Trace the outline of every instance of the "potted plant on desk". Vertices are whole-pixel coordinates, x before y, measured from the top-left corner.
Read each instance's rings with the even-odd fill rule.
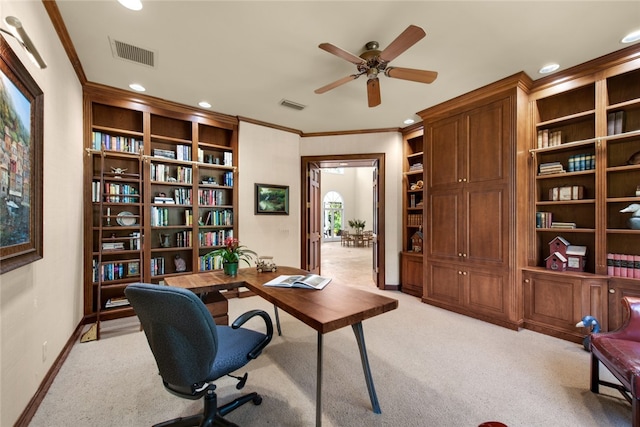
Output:
[[[221,257],[223,261],[223,267],[224,273],[230,276],[236,276],[240,261],[243,261],[250,265],[250,261],[258,254],[244,246],[240,245],[238,239],[229,237],[224,240],[224,247],[219,248],[204,255],[205,258],[217,257]]]

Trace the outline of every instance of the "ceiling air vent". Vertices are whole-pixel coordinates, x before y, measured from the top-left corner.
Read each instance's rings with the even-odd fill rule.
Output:
[[[155,52],[153,51],[136,46],[116,40],[110,39],[111,46],[114,57],[144,65],[151,67],[155,67]]]
[[[304,109],[307,106],[288,100],[284,99],[280,101],[280,105],[283,106],[294,109],[299,111]]]

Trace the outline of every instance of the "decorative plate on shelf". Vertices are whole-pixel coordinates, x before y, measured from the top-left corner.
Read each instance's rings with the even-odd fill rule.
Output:
[[[117,216],[116,221],[120,226],[132,226],[136,224],[136,219],[132,213],[127,211],[122,211],[124,212],[120,212]]]

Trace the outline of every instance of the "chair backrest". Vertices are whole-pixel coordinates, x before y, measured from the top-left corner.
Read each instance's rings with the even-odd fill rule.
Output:
[[[125,294],[139,318],[158,367],[160,375],[168,388],[189,390],[194,384],[203,382],[211,371],[218,348],[218,337],[214,320],[204,304],[193,292],[179,288],[151,284],[137,283],[127,286]]]

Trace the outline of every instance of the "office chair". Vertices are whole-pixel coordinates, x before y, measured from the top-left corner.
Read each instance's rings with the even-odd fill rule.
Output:
[[[272,337],[273,328],[270,316],[262,310],[252,310],[238,317],[231,326],[217,326],[203,302],[191,291],[179,288],[151,284],[137,283],[126,287],[124,292],[140,321],[157,364],[165,388],[171,393],[179,397],[194,400],[204,397],[204,413],[189,417],[176,419],[157,424],[161,426],[236,426],[223,418],[229,412],[250,401],[259,406],[263,398],[255,392],[240,397],[222,406],[218,407],[213,381],[223,376],[228,375],[238,380],[237,389],[244,387],[248,374],[238,377],[230,374],[259,356]],[[239,327],[255,316],[260,316],[266,324],[266,334]]]

